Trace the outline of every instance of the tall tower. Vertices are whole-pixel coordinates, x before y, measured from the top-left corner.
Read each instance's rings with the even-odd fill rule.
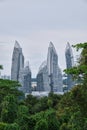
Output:
[[[22,49],[17,41],[15,41],[15,43],[12,57],[12,61],[11,74],[11,80],[13,80],[18,81],[19,77],[19,73],[20,69],[22,69],[24,66],[24,57],[22,51]]]
[[[74,61],[72,49],[69,43],[67,43],[65,52],[66,62],[66,68],[69,69],[73,67],[74,65]],[[74,83],[72,79],[72,75],[68,74],[67,77],[67,85],[69,91],[74,85]]]
[[[55,48],[52,42],[50,42],[48,50],[47,60],[47,64],[49,79],[49,84],[51,88],[51,91],[58,92],[63,92],[63,88],[62,75],[61,71],[58,65],[58,56]]]
[[[29,62],[27,62],[24,68],[20,69],[19,77],[19,81],[21,84],[22,86],[18,89],[24,92],[25,93],[31,93],[31,71],[29,66]]]

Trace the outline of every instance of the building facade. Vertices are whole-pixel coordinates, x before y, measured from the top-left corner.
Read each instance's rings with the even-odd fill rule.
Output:
[[[62,74],[60,69],[58,65],[58,57],[54,46],[52,42],[51,41],[48,49],[47,61],[43,62],[41,66],[40,67],[39,71],[37,75],[37,90],[40,91],[47,91],[51,92],[49,91],[58,92],[63,92],[63,87]]]
[[[19,73],[20,69],[24,68],[24,57],[22,51],[22,49],[17,41],[15,41],[15,44],[12,57],[12,61],[11,74],[11,80],[18,81],[19,79]]]
[[[49,92],[50,91],[49,80],[48,75],[47,62],[46,61],[42,63],[39,69],[39,71],[37,75],[37,91],[48,91]]]
[[[20,82],[21,86],[20,88],[19,86],[19,90],[24,92],[25,93],[31,93],[31,73],[28,62],[27,64],[24,68],[24,57],[22,51],[22,49],[17,41],[15,41],[15,44],[12,57],[12,61],[11,74],[11,80],[18,81]]]
[[[24,92],[25,93],[31,93],[31,71],[29,67],[29,64],[25,64],[27,65],[22,69],[20,70],[19,77],[19,81],[21,84],[21,88],[20,86],[19,90]]]
[[[73,67],[74,65],[74,59],[72,49],[69,43],[67,43],[65,52],[66,64],[66,68],[69,69]],[[67,89],[69,90],[74,86],[74,82],[72,78],[72,75],[68,74],[67,75]]]
[[[63,87],[62,74],[58,64],[58,56],[55,48],[52,42],[50,42],[48,50],[47,61],[47,66],[48,70],[49,80],[50,87],[53,87],[52,90],[52,91],[57,92],[62,92],[63,91]],[[52,86],[51,85],[52,83]]]

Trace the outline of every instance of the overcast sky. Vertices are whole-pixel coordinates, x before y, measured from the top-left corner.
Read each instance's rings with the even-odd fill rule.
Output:
[[[65,47],[67,42],[70,42],[71,45],[74,44],[81,42],[86,42],[87,40],[87,0],[0,0],[0,64],[4,65],[4,69],[1,74],[5,74],[10,75],[11,69],[11,63],[12,53],[14,45],[15,40],[17,40],[20,44],[23,50],[23,52],[26,61],[29,60],[30,66],[32,73],[33,77],[35,77],[42,62],[47,59],[47,53],[50,40],[51,41],[52,41],[57,51],[59,59],[59,65],[62,70],[65,68],[65,53],[64,55]]]

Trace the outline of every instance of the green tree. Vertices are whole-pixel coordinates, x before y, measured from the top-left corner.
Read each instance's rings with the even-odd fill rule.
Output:
[[[60,128],[59,130],[70,130],[67,125],[66,123],[63,123]]]
[[[36,113],[35,109],[34,108],[36,104],[37,104],[39,100],[37,99],[38,98],[31,95],[28,95],[25,100],[25,104],[29,109],[29,113],[32,114]]]
[[[10,124],[6,125],[5,129],[3,130],[20,130],[19,126],[17,125],[19,124],[14,123],[12,124]]]
[[[18,97],[24,94],[18,90],[19,85],[20,86],[19,82],[8,80],[6,80],[0,79],[0,103],[3,101],[4,97],[10,94],[12,94],[16,97]]]
[[[16,121],[19,126],[20,126],[21,130],[28,130],[28,119],[29,115],[27,106],[23,105],[20,105],[18,108],[17,114],[17,118]]]
[[[0,130],[5,130],[5,128],[7,125],[7,123],[0,122]]]
[[[83,81],[78,83],[80,83],[87,86],[87,43],[79,43],[81,44],[77,44],[72,47],[74,47],[78,50],[77,51],[81,50],[80,58],[78,60],[78,65],[70,69],[64,71],[67,73],[72,74],[74,78],[78,80],[79,82],[79,80]]]
[[[52,102],[51,106],[52,105],[51,107],[55,109],[58,107],[58,103],[59,103],[62,97],[63,96],[59,95],[53,93],[49,93],[48,100],[48,104],[50,99],[51,103]]]
[[[46,117],[48,125],[48,130],[58,130],[60,126],[60,124],[56,116],[56,113],[54,109],[49,109],[46,113],[45,117]]]
[[[0,69],[3,69],[3,67],[4,66],[0,65]]]
[[[2,101],[2,106],[1,117],[1,121],[5,122],[6,123],[13,123],[15,120],[17,116],[17,108],[18,104],[17,103],[17,99],[13,96],[15,95],[9,95],[5,97],[3,103]]]
[[[74,48],[75,46],[77,50],[81,49],[81,51],[80,58],[79,58],[77,66],[74,67],[70,69],[64,71],[67,72],[65,73],[72,74],[74,79],[78,81],[76,86],[75,84],[75,88],[74,86],[71,91],[63,95],[63,96],[58,105],[57,116],[60,123],[60,129],[64,129],[77,130],[79,129],[80,130],[84,129],[85,130],[86,122],[87,112],[86,108],[87,110],[87,43],[81,43],[74,46]]]
[[[48,125],[46,120],[44,119],[42,119],[36,123],[35,130],[48,130]]]
[[[78,44],[72,47],[76,47],[77,50],[80,50],[81,48],[81,54],[78,62],[79,64],[75,67],[74,67],[71,69],[67,70],[67,73],[69,73],[73,75],[73,77],[75,77],[78,81],[79,86],[78,84],[77,87],[72,90],[73,99],[74,97],[80,107],[82,113],[87,116],[87,110],[86,112],[87,104],[87,43],[81,43],[79,44]]]

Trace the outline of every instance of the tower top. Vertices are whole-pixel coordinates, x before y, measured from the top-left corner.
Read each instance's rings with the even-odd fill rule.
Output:
[[[50,40],[49,47],[50,48],[52,48],[57,55],[56,50],[52,42]]]
[[[17,48],[21,48],[19,43],[17,43],[19,42],[15,40],[15,46],[13,47]]]
[[[49,47],[52,47],[53,49],[54,46],[52,42],[50,40]]]
[[[71,49],[70,43],[68,42],[67,41],[66,50],[68,49]]]

